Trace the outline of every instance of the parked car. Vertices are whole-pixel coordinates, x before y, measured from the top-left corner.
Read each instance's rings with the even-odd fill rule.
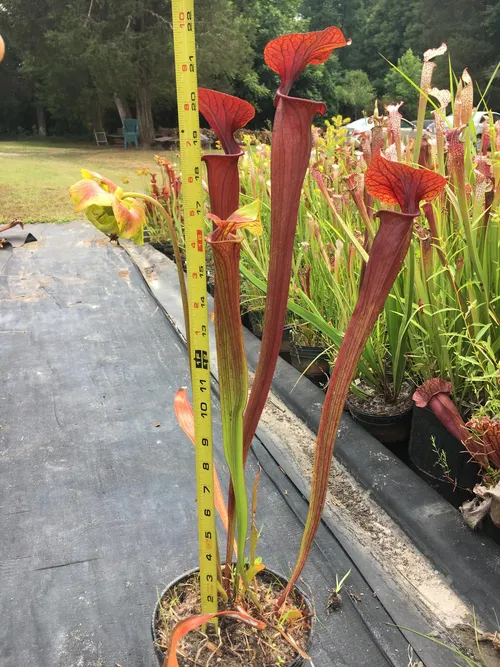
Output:
[[[474,125],[476,136],[478,141],[482,139],[483,126],[484,119],[488,119],[488,112],[480,111],[474,113]],[[435,123],[433,120],[427,128],[427,131],[432,134],[435,134]],[[453,115],[449,115],[446,120],[450,128],[453,127]],[[500,113],[492,112],[494,122],[500,120]]]
[[[430,119],[425,119],[424,122],[424,126],[423,124],[424,129],[427,129],[430,125],[434,124],[434,121]],[[417,120],[412,121],[412,122],[416,127],[417,123]]]
[[[365,117],[352,122],[345,126],[346,127],[350,136],[366,132],[370,132],[373,127],[373,123],[369,119]],[[401,121],[401,134],[403,138],[416,138],[416,125],[413,123],[403,118]]]

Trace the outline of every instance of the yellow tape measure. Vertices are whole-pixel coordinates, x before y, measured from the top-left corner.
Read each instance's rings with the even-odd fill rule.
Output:
[[[193,405],[195,425],[196,461],[201,599],[203,613],[215,613],[217,609],[217,549],[215,525],[212,438],[211,395],[206,277],[205,238],[201,168],[201,156],[194,19],[194,0],[172,0],[175,63],[181,161],[187,273],[188,304],[190,321],[190,338]]]

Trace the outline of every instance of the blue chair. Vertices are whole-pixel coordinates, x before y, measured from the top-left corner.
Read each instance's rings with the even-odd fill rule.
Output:
[[[129,144],[135,143],[136,148],[139,148],[138,142],[139,132],[139,124],[137,119],[128,118],[123,120],[123,128],[124,146],[126,150]]]

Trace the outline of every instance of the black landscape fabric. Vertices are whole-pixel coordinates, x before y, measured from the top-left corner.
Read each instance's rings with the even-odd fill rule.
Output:
[[[1,326],[0,333],[2,369],[0,429],[0,611],[0,667],[155,667],[149,625],[158,590],[197,562],[194,449],[176,423],[172,408],[175,390],[189,384],[186,349],[126,252],[85,224],[73,223],[65,225],[35,225],[32,232],[38,241],[13,250],[0,273]],[[319,615],[312,655],[316,667],[407,667],[408,643],[332,534],[323,534],[304,572],[304,585],[311,593]],[[287,574],[294,561],[302,532],[301,512],[294,511],[282,490],[283,474],[275,461],[268,459],[260,481],[258,522],[262,529],[259,552],[268,566]],[[324,609],[336,574],[342,575],[351,567],[349,589],[342,611],[327,616]],[[222,456],[219,407],[214,399],[216,459],[224,486],[228,483]],[[258,466],[253,454],[247,474],[252,481]],[[288,491],[294,503],[304,502],[291,484]],[[452,660],[431,663],[443,667]]]

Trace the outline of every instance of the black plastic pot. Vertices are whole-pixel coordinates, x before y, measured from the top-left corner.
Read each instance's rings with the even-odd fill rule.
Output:
[[[289,326],[285,326],[283,330],[279,356],[290,364],[292,363],[291,353],[292,347],[292,335],[293,327]]]
[[[262,339],[262,333],[261,320],[257,317],[253,311],[245,311],[241,316],[241,320],[244,327],[245,327],[254,334],[257,338]]]
[[[353,405],[350,401],[346,401],[347,407],[354,421],[362,426],[374,437],[404,459],[411,429],[413,406],[395,415],[377,415],[363,411]]]
[[[262,339],[262,318],[258,318],[252,311],[246,311],[241,315],[241,319],[243,326],[253,333],[257,338]],[[292,362],[291,356],[292,338],[292,333],[293,327],[288,325],[283,328],[282,340],[279,353],[281,358],[283,358],[287,363],[291,364]]]
[[[165,243],[151,242],[150,245],[157,250],[168,257],[170,259],[175,262],[175,256],[172,243],[169,240]],[[180,250],[182,266],[184,271],[186,271],[186,258],[184,252]]]
[[[165,243],[153,242],[150,243],[151,246],[163,254],[172,259],[174,258],[174,254],[173,247],[172,243],[169,241]]]
[[[261,311],[258,316],[255,311],[249,311],[248,314],[250,325],[250,329],[257,338],[262,339],[262,330],[263,314]]]
[[[330,362],[326,352],[326,348],[317,346],[301,346],[291,344],[290,350],[292,366],[298,371],[322,389],[327,385],[330,375]]]
[[[250,331],[251,331],[251,324],[248,311],[243,311],[242,313],[240,308],[242,325]]]
[[[458,507],[473,496],[466,489],[471,489],[482,480],[479,474],[480,468],[476,463],[470,460],[470,456],[466,451],[464,445],[452,435],[440,422],[429,408],[414,408],[409,448],[409,454],[411,463],[419,475],[424,479],[454,506]],[[445,454],[450,478],[456,482],[456,489],[452,482],[445,479],[443,471],[438,461],[438,456],[432,445],[432,438],[435,438],[435,446],[438,451],[442,450]]]
[[[160,596],[154,608],[151,625],[151,629],[155,653],[159,663],[160,667],[162,667],[165,659],[165,655],[162,649],[157,645],[156,622],[160,612],[160,604],[162,599],[169,590],[180,583],[188,579],[199,571],[199,568],[194,568],[178,577],[165,587]],[[314,610],[311,602],[307,596],[299,586],[295,585],[294,589],[302,599],[307,608],[311,618],[309,638],[305,650],[307,652],[311,643],[314,628],[315,618]],[[259,576],[260,580],[266,577],[278,579],[285,587],[287,583],[287,579],[280,574],[267,567]],[[304,667],[306,663],[304,659],[298,654],[296,659],[285,667]],[[253,666],[249,665],[249,667],[260,667],[257,665]]]

